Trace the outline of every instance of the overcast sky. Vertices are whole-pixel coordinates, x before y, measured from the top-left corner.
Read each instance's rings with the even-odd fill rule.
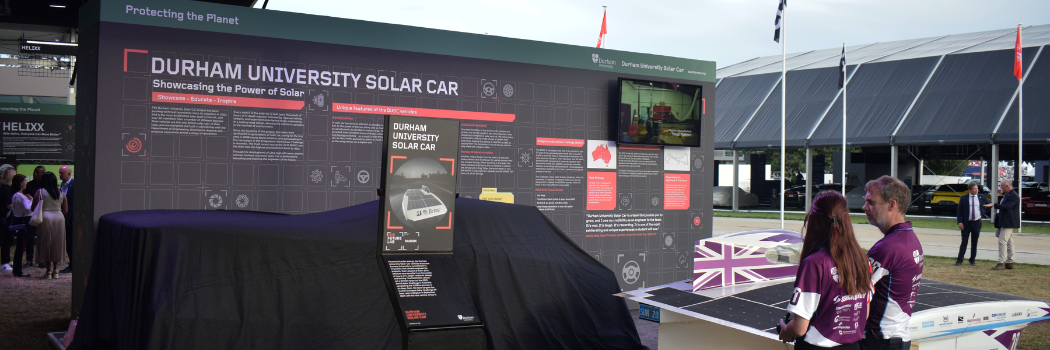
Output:
[[[596,46],[602,18],[602,5],[609,6],[607,48],[611,49],[714,61],[721,67],[756,57],[781,54],[781,46],[772,40],[774,21],[778,0],[623,1],[619,0],[583,1],[523,0],[514,1],[476,0],[421,1],[417,0],[359,1],[328,0],[270,0],[267,8],[271,9],[439,29],[584,46]],[[837,47],[844,41],[851,45],[965,33],[1015,27],[1019,23],[1026,25],[1050,24],[1050,0],[1015,1],[941,0],[790,0],[787,13],[788,53]],[[258,0],[256,7],[261,7],[265,0]]]

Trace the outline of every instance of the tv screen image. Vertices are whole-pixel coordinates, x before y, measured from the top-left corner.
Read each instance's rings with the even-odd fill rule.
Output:
[[[618,143],[666,145],[698,147],[700,142],[700,128],[704,105],[701,86],[675,83],[620,78],[620,93]]]

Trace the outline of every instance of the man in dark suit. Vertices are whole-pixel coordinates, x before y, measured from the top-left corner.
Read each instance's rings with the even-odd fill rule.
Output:
[[[960,196],[959,204],[957,208],[957,220],[958,226],[961,231],[962,238],[958,256],[955,266],[960,266],[963,262],[968,240],[971,241],[970,265],[975,267],[975,259],[979,235],[981,229],[984,206],[991,203],[984,195],[979,195],[979,188],[977,183],[971,183],[969,186],[969,193],[964,195]]]
[[[65,243],[67,254],[69,258],[69,265],[64,269],[59,272],[64,274],[72,272],[73,262],[73,234],[74,194],[73,186],[74,182],[70,166],[62,166],[59,170],[59,175],[61,182],[60,187],[60,191],[66,195],[67,205],[67,211],[65,215]]]
[[[1003,193],[1003,197],[1000,203],[987,204],[986,207],[994,207],[999,210],[995,218],[996,235],[998,238],[999,254],[998,263],[992,270],[996,270],[1013,269],[1014,257],[1014,244],[1012,235],[1015,229],[1020,227],[1020,219],[1019,215],[1020,201],[1018,194],[1014,192],[1010,180],[1003,180],[1000,184]]]

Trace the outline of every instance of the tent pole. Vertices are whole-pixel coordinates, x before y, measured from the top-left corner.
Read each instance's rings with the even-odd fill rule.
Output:
[[[847,113],[846,115],[847,108],[846,103],[847,101],[846,96],[848,81],[845,76],[845,73],[849,70],[844,66],[844,75],[842,91],[843,95],[843,123],[842,136],[843,140],[842,149],[842,162],[841,166],[842,170],[842,175],[841,192],[845,197],[847,179],[846,174],[847,132]],[[844,50],[846,42],[843,42],[843,58],[844,62],[846,54]]]
[[[732,205],[732,209],[734,212],[739,210],[739,202],[737,194],[737,189],[739,186],[739,151],[734,149],[732,152],[733,158],[733,187],[731,190]]]
[[[786,136],[786,5],[782,11],[781,26],[782,36],[781,40],[782,48],[782,103],[781,110],[782,114],[781,119],[781,145],[780,184],[780,213],[781,229],[785,228],[784,218],[785,204],[785,190],[786,162],[786,146],[785,142]]]

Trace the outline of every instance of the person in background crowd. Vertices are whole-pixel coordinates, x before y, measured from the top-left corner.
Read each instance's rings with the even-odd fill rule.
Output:
[[[4,216],[0,220],[0,270],[7,271],[12,270],[11,248],[13,244],[13,236],[8,229],[10,218],[10,212],[12,208],[11,202],[14,190],[11,188],[13,178],[16,172],[14,168],[9,168],[4,170],[0,177],[0,204],[5,207],[0,209]],[[18,264],[22,264],[19,260]]]
[[[27,226],[26,251],[26,259],[27,261],[24,267],[28,268],[33,266],[34,258],[36,251],[36,239],[37,241],[36,227],[31,226]],[[26,187],[22,192],[29,199],[34,199],[36,193],[41,187],[41,180],[46,170],[43,166],[38,166],[34,169],[33,178],[28,183]],[[41,263],[39,267],[44,267]]]
[[[70,166],[66,165],[59,168],[59,176],[61,183],[59,188],[63,195],[65,195],[67,200],[67,210],[65,214],[65,241],[66,251],[69,261],[69,265],[64,269],[58,272],[63,273],[72,273],[73,262],[73,229],[72,229],[74,210],[74,191],[73,187],[74,183]]]
[[[45,266],[45,279],[55,279],[58,275],[57,264],[65,262],[65,220],[64,216],[67,210],[67,203],[66,198],[59,189],[57,178],[54,173],[46,172],[42,178],[42,187],[33,198],[33,208],[40,204],[43,220],[37,227],[38,248],[37,257]]]
[[[868,250],[869,261],[873,269],[871,280],[874,285],[870,311],[860,348],[865,350],[874,349],[908,350],[911,342],[909,324],[923,271],[923,249],[912,229],[912,223],[904,220],[906,211],[910,202],[910,192],[907,186],[898,179],[888,176],[883,176],[866,184],[865,203],[863,207],[868,222],[878,228],[885,235]]]
[[[871,288],[871,269],[866,255],[854,236],[846,198],[836,191],[822,191],[815,198],[804,224],[805,234],[793,293],[786,310],[794,314],[794,318],[786,324],[780,320],[780,339],[786,342],[795,341],[795,350],[812,349],[859,349],[858,341],[862,340],[865,321],[867,317]]]
[[[1010,180],[1002,180],[1000,186],[1003,192],[1003,196],[1000,203],[992,203],[984,205],[987,207],[995,207],[997,210],[994,223],[997,229],[996,234],[998,241],[999,252],[998,263],[992,270],[1014,269],[1014,248],[1013,233],[1015,229],[1020,227],[1020,219],[1019,215],[1020,201],[1018,194],[1014,191]]]
[[[979,187],[977,183],[969,183],[969,194],[960,196],[959,204],[957,208],[957,220],[958,226],[961,231],[962,239],[957,260],[954,266],[960,266],[963,261],[968,240],[971,240],[971,252],[969,261],[971,266],[975,266],[975,259],[979,235],[981,229],[984,206],[991,202],[982,195],[979,195]]]
[[[15,238],[15,251],[13,269],[13,275],[17,277],[30,277],[30,274],[23,274],[24,267],[21,263],[23,256],[26,252],[28,235],[27,228],[32,215],[31,206],[32,200],[22,193],[27,186],[26,176],[19,174],[13,177],[12,182],[12,188],[15,192],[11,199],[12,213],[11,223],[12,233]]]

